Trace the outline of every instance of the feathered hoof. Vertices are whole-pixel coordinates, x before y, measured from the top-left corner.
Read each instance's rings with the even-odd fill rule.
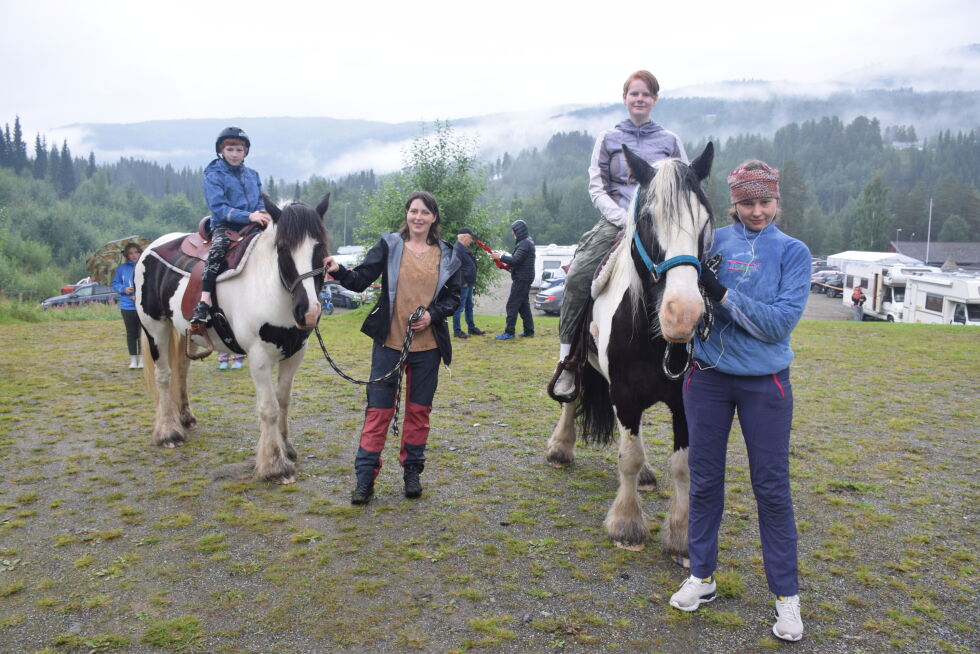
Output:
[[[690,568],[690,561],[689,557],[675,554],[670,557],[676,564],[683,568],[688,569]]]
[[[637,482],[638,490],[648,492],[657,490],[658,486],[655,474],[649,465],[644,465],[639,474]]]
[[[185,434],[176,430],[174,430],[164,435],[156,436],[154,440],[155,444],[169,449],[173,449],[181,445],[186,442],[187,438]]]
[[[285,444],[286,454],[287,458],[291,461],[295,463],[298,459],[298,455],[297,451],[292,444],[287,440]]]
[[[645,550],[645,543],[633,544],[624,543],[619,541],[614,541],[614,543],[617,548],[636,552]]]
[[[643,550],[648,539],[649,533],[649,528],[645,520],[636,523],[623,521],[618,524],[607,522],[606,526],[608,535],[618,548],[634,551],[639,551]]]
[[[549,466],[558,469],[566,468],[572,465],[574,461],[574,454],[570,454],[562,451],[549,451],[546,456],[546,460]]]
[[[191,429],[196,428],[197,424],[198,424],[196,418],[191,414],[181,417],[181,423],[183,427],[187,429]]]
[[[285,460],[279,460],[263,466],[256,466],[255,471],[255,475],[259,480],[274,483],[280,485],[287,485],[295,482],[295,477],[296,471],[295,466],[291,461]]]

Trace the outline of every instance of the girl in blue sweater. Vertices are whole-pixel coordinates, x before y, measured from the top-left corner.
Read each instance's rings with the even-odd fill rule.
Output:
[[[135,305],[134,297],[135,291],[134,277],[136,264],[143,251],[137,243],[129,242],[124,247],[123,251],[126,261],[116,269],[111,287],[119,296],[119,306],[125,325],[127,336],[127,344],[130,357],[129,369],[142,369],[143,365],[139,345],[140,324]]]
[[[781,232],[775,224],[779,216],[779,173],[761,161],[747,161],[728,176],[734,223],[716,231],[712,252],[723,255],[717,275],[706,267],[700,280],[713,302],[715,325],[708,340],[695,342],[695,365],[684,381],[684,403],[689,425],[690,508],[689,539],[691,575],[670,599],[670,606],[688,612],[715,598],[716,586],[713,575],[717,565],[719,529],[723,513],[726,454],[732,420],[737,412],[747,451],[751,478],[757,505],[765,571],[770,591],[776,596],[774,634],[783,640],[798,641],[803,633],[798,594],[797,533],[790,491],[789,446],[793,404],[789,367],[794,355],[790,345],[790,334],[802,316],[809,294],[810,254],[805,244]]]

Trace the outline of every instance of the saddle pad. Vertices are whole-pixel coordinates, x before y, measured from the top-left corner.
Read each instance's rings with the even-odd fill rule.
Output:
[[[591,297],[594,299],[600,294],[607,284],[611,275],[613,266],[607,264],[618,255],[619,251],[623,248],[626,241],[624,237],[626,230],[622,228],[616,236],[609,251],[600,263],[593,278],[591,286]]]

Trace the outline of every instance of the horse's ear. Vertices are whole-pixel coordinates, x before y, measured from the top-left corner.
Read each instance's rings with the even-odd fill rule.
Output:
[[[639,156],[635,154],[625,145],[623,145],[623,151],[632,176],[641,186],[646,186],[651,182],[655,175],[655,171],[653,167]]]
[[[713,143],[710,140],[703,151],[690,165],[691,168],[695,173],[699,181],[703,181],[710,173],[713,161],[714,151]]]
[[[330,196],[330,192],[328,192],[321,200],[318,204],[315,209],[318,215],[323,218],[329,206]]]
[[[266,211],[270,214],[273,222],[277,222],[281,214],[281,210],[272,200],[268,195],[264,194],[262,195],[263,200]]]

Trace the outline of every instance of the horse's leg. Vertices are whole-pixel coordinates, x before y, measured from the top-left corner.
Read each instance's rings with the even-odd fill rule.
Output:
[[[616,420],[620,435],[618,460],[619,482],[616,498],[607,515],[605,525],[607,532],[618,547],[638,551],[643,549],[649,533],[649,528],[641,506],[638,490],[638,479],[644,464],[644,458],[639,432],[634,434]]]
[[[638,491],[656,491],[658,486],[656,477],[646,455],[642,440],[639,444],[640,450],[643,460],[638,479]]]
[[[180,418],[172,386],[172,375],[171,361],[181,355],[175,352],[175,343],[173,328],[167,323],[157,323],[152,338],[151,348],[158,356],[153,362],[153,374],[156,386],[156,411],[153,434],[153,442],[164,447],[173,448],[186,441],[186,433]]]
[[[279,427],[279,404],[273,387],[272,376],[273,360],[264,350],[253,351],[249,369],[256,389],[258,415],[260,424],[260,433],[256,456],[255,469],[256,476],[260,479],[282,484],[289,484],[295,482],[295,466],[288,456],[284,440]]]
[[[288,411],[290,403],[292,384],[296,373],[304,357],[305,347],[291,357],[280,362],[277,389],[277,397],[279,409],[278,427],[284,443],[287,457],[294,462],[298,459],[298,455],[288,436]]]
[[[187,390],[187,378],[191,360],[186,356],[185,343],[187,336],[181,333],[177,338],[176,345],[170,358],[172,366],[174,383],[173,390],[174,398],[178,411],[180,422],[185,429],[190,429],[196,427],[197,421],[190,408]],[[175,331],[172,335],[172,341],[175,334]]]
[[[678,392],[674,393],[668,403],[673,413],[674,451],[669,460],[669,472],[672,492],[665,521],[663,525],[661,534],[664,550],[679,564],[686,568],[690,565],[688,550],[688,535],[690,474],[688,462],[688,426],[678,383],[676,387]]]
[[[573,463],[575,456],[574,450],[576,437],[575,426],[575,415],[578,399],[572,402],[563,404],[561,415],[549,440],[546,459],[549,464],[554,467],[563,467]]]

